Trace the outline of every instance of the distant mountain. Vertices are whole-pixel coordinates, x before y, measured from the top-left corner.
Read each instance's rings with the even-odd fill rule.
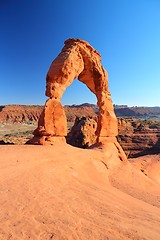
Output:
[[[156,119],[160,120],[160,107],[128,107],[124,108],[115,108],[115,112],[117,117],[129,117],[144,118],[148,119],[153,118],[151,119]]]
[[[83,104],[75,105],[77,104],[70,105],[66,105],[63,107],[70,107],[74,108],[85,107],[91,107],[98,106],[96,104],[84,103]]]
[[[70,105],[66,105],[63,107],[77,108],[78,109],[79,108],[83,108],[87,107],[88,108],[92,108],[96,114],[98,113],[98,109],[99,109],[97,105],[96,104],[84,103],[83,104],[77,105],[76,104]]]

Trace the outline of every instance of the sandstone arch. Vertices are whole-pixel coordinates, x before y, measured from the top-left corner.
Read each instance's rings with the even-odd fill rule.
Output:
[[[38,125],[38,127],[34,132],[34,137],[29,143],[46,144],[51,144],[56,141],[65,141],[65,137],[67,134],[67,123],[65,113],[60,101],[63,94],[66,89],[76,78],[83,83],[96,95],[99,108],[98,121],[96,133],[97,137],[97,143],[111,142],[115,144],[119,151],[123,151],[120,147],[117,142],[116,137],[118,133],[118,128],[117,119],[115,115],[113,107],[110,93],[108,89],[108,75],[106,71],[103,67],[101,63],[101,57],[99,53],[91,46],[85,41],[78,39],[73,38],[65,41],[65,45],[60,53],[52,63],[47,74],[46,81],[46,96],[50,97],[46,102],[44,110],[41,115]]]

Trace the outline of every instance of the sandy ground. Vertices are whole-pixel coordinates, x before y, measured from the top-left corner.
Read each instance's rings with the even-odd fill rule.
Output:
[[[110,152],[105,149],[96,149],[87,150],[75,148],[66,144],[52,146],[8,145],[0,146],[0,240],[49,240],[53,239],[64,240],[70,239],[77,240],[95,239],[96,240],[124,240],[128,239],[141,240],[160,240],[160,155],[148,156],[132,160],[130,162],[124,163],[119,160]]]

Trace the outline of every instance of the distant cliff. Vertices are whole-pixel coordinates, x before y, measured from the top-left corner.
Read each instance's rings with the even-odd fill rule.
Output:
[[[4,106],[0,106],[0,123],[6,122],[10,123],[14,123],[19,122],[19,123],[24,122],[26,123],[34,121],[38,121],[38,120],[43,109],[43,106],[33,105],[34,106],[22,105],[8,105]],[[154,119],[160,121],[160,107],[128,107],[124,105],[119,106],[115,105],[115,112],[117,117],[130,117],[148,119]],[[64,106],[64,107],[68,121],[73,122],[74,122],[76,116],[80,117],[85,116],[93,116],[93,117],[98,113],[98,109],[97,105],[93,104],[83,103],[85,104],[78,105]]]
[[[3,122],[10,123],[23,123],[21,122],[28,123],[34,121],[38,121],[38,120],[43,109],[43,107],[42,106],[38,106],[16,105],[7,105],[5,106],[0,106],[0,123],[5,123]]]
[[[118,117],[129,117],[146,118],[153,118],[151,119],[155,118],[160,119],[160,107],[124,107],[122,108],[115,108],[115,112]]]
[[[39,121],[38,120],[43,109],[43,106],[33,105],[34,106],[22,105],[8,105],[4,106],[0,106],[0,123],[27,123],[35,121]],[[93,107],[89,106],[82,106],[84,105],[76,107],[74,106],[65,106],[64,108],[66,113],[67,119],[70,122],[74,122],[77,115],[79,117],[84,116],[92,116],[96,115],[96,114]]]
[[[31,121],[38,121],[38,120],[43,109],[43,106],[33,105],[34,106],[22,105],[8,105],[4,106],[0,106],[0,123],[6,122],[11,123],[19,122],[23,122],[27,123]],[[160,121],[160,107],[128,107],[125,105],[115,105],[115,112],[117,117],[131,117],[147,119],[154,119]],[[76,116],[80,117],[84,116],[88,117],[89,116],[94,116],[98,113],[98,109],[97,105],[93,104],[86,103],[79,105],[64,106],[64,107],[68,121],[72,122],[73,121],[75,120]]]

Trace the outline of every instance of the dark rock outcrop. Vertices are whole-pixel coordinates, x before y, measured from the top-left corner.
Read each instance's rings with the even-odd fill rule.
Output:
[[[82,148],[87,148],[92,145],[96,143],[96,134],[95,134],[97,127],[97,119],[92,117],[83,117],[81,118],[77,117],[75,121],[74,125],[71,130],[68,134],[66,138],[68,144],[69,143],[71,145]]]

